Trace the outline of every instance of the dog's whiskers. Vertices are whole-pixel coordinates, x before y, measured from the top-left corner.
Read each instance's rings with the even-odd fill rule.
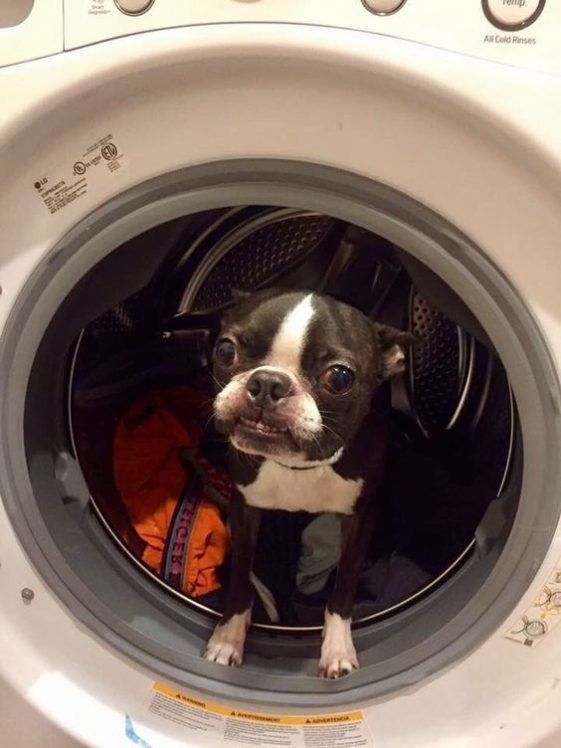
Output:
[[[322,427],[331,433],[337,438],[341,441],[342,445],[343,443],[344,445],[345,441],[341,435],[328,425],[326,423],[322,423]]]
[[[219,391],[222,391],[224,389],[225,385],[220,382],[215,376],[212,372],[209,371],[210,376],[218,388]]]
[[[211,423],[214,418],[215,418],[215,414],[213,410],[211,412],[205,421],[202,430],[205,431]]]

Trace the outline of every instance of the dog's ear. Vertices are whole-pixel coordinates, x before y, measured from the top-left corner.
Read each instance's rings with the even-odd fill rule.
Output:
[[[380,375],[384,380],[392,377],[405,371],[406,361],[406,357],[405,352],[407,348],[418,342],[416,337],[408,332],[402,331],[387,325],[376,323],[372,323],[375,341],[379,351],[381,360]]]

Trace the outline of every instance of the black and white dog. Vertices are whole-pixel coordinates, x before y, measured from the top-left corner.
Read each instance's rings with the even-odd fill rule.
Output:
[[[387,448],[390,395],[384,381],[405,369],[405,347],[413,341],[412,335],[374,322],[348,305],[314,293],[266,290],[239,298],[225,318],[214,352],[214,375],[220,387],[213,408],[218,429],[228,437],[231,447],[231,473],[236,489],[230,512],[232,547],[230,587],[223,617],[210,638],[204,656],[209,660],[228,665],[241,665],[252,602],[250,575],[261,510],[269,509],[339,513],[342,518],[342,548],[333,592],[326,609],[318,676],[337,679],[359,666],[351,634],[351,615],[357,582],[376,520],[378,487],[383,473]]]

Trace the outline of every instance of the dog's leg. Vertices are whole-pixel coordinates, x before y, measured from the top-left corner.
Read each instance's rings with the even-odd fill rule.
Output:
[[[204,655],[207,660],[226,665],[241,666],[246,635],[251,618],[252,590],[250,580],[255,545],[259,528],[260,510],[249,506],[239,492],[235,491],[229,510],[231,542],[231,557],[230,582],[223,616],[208,642]]]
[[[372,497],[359,514],[342,516],[341,553],[334,589],[325,611],[325,620],[322,635],[322,645],[318,671],[318,677],[334,679],[341,677],[359,667],[356,651],[352,640],[351,619],[353,604],[359,577],[372,535],[375,516],[375,502]]]

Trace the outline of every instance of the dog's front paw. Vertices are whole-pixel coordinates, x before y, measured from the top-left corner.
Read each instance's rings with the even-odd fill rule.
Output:
[[[249,611],[241,614],[235,614],[225,622],[217,625],[211,637],[208,642],[203,656],[207,660],[221,664],[231,666],[238,666],[242,664],[244,647],[247,629],[249,625]]]
[[[219,635],[213,634],[207,645],[204,654],[204,658],[212,662],[230,666],[238,666],[242,664],[243,658],[243,645],[221,640]]]
[[[344,676],[348,674],[353,670],[359,667],[357,656],[353,646],[350,650],[342,649],[339,651],[331,651],[324,654],[322,649],[322,655],[318,667],[318,678],[336,679]]]
[[[340,615],[326,612],[320,661],[318,667],[318,677],[332,679],[343,677],[359,667],[356,651],[352,640],[350,619],[343,619]]]

